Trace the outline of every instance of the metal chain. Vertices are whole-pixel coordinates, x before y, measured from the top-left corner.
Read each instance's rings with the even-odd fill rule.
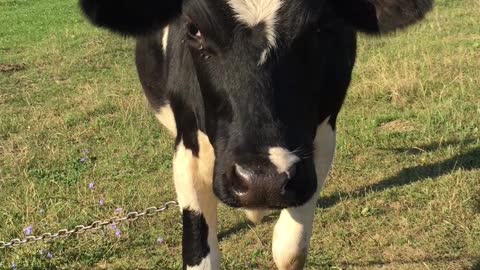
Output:
[[[0,249],[4,249],[22,245],[27,243],[34,242],[51,240],[64,237],[68,237],[75,234],[76,235],[82,234],[89,231],[94,231],[105,227],[111,224],[118,224],[127,221],[134,221],[141,217],[149,217],[161,212],[166,211],[171,206],[178,206],[178,203],[174,201],[170,201],[165,203],[160,207],[151,207],[147,208],[142,212],[129,212],[126,216],[120,217],[113,217],[105,221],[93,221],[89,226],[82,225],[78,225],[70,230],[66,229],[62,229],[54,233],[45,233],[39,236],[28,236],[23,239],[16,238],[8,242],[0,241]]]

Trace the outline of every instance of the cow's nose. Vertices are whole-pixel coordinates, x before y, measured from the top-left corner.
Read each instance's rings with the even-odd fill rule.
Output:
[[[239,196],[248,197],[253,196],[257,196],[264,192],[272,194],[281,195],[285,194],[288,182],[292,179],[296,171],[296,166],[294,165],[284,172],[280,172],[268,170],[262,170],[256,166],[251,168],[237,164],[235,164],[235,170],[234,170],[237,180],[233,184],[233,191]]]

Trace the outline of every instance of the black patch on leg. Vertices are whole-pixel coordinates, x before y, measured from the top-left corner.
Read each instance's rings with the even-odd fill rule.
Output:
[[[210,250],[208,243],[208,225],[203,215],[203,214],[187,209],[183,209],[183,232],[182,245],[183,269],[185,269],[189,266],[194,266],[199,265],[204,258],[209,254]]]

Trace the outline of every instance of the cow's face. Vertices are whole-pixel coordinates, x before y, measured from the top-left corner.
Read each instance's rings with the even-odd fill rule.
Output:
[[[181,16],[169,25],[167,56],[178,58],[179,54],[192,59],[184,61],[184,65],[192,65],[203,99],[205,128],[216,154],[214,178],[214,192],[222,201],[232,206],[245,207],[280,208],[303,204],[316,192],[316,179],[312,156],[312,144],[319,119],[317,104],[321,82],[321,71],[320,64],[323,60],[319,16],[308,12],[308,8],[300,2],[282,2],[277,0],[197,0],[185,2]],[[186,49],[188,53],[179,52]]]
[[[186,110],[195,113],[193,117],[176,119],[178,128],[196,121],[196,127],[205,131],[215,150],[214,191],[221,200],[232,206],[259,208],[281,208],[303,204],[312,197],[317,187],[312,154],[316,127],[330,117],[332,125],[341,102],[329,88],[327,81],[339,73],[349,73],[353,65],[355,47],[354,28],[371,33],[382,33],[411,24],[421,18],[431,5],[431,0],[196,0],[134,1],[122,0],[82,0],[82,8],[94,23],[127,34],[137,35],[154,34],[168,24],[167,53],[168,85],[173,89],[170,98],[176,118]],[[339,57],[346,66],[337,67],[331,57]],[[185,135],[184,130],[179,132],[177,142]]]

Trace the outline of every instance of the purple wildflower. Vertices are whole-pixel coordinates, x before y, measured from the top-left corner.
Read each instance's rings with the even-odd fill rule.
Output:
[[[15,270],[17,269],[17,267],[16,263],[12,263],[12,264],[11,268]]]
[[[33,230],[33,226],[29,225],[31,226],[28,226],[28,227],[24,229],[24,234],[27,235],[27,236],[32,234]]]
[[[101,206],[105,205],[103,204],[105,203],[103,198],[102,197],[99,201],[99,205]]]
[[[158,237],[156,241],[158,245],[159,244],[160,245],[164,243],[164,239],[162,237]]]
[[[118,229],[116,229],[115,234],[116,237],[121,237],[121,231]]]
[[[110,227],[110,229],[114,230],[118,229],[117,228],[116,224],[111,224]]]
[[[115,213],[117,214],[121,214],[123,211],[123,209],[119,207],[120,208],[116,208]]]
[[[49,260],[53,258],[53,254],[50,252],[48,252],[46,256],[48,258],[46,259],[50,259]]]
[[[90,182],[88,186],[88,187],[91,191],[95,186],[94,182]]]
[[[87,162],[88,158],[84,157],[82,158],[78,161],[82,164],[86,162]]]

